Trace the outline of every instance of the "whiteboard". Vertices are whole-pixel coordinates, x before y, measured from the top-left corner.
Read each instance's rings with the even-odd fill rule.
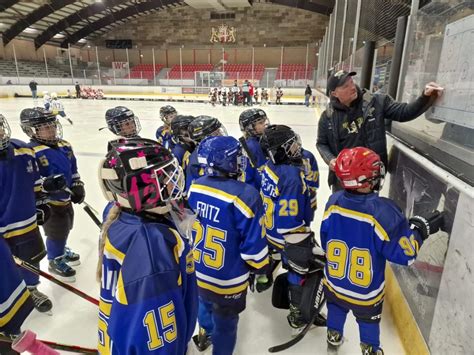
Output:
[[[442,97],[433,108],[431,116],[444,121],[471,128],[474,128],[474,14],[462,19],[446,25],[436,81],[445,89]]]

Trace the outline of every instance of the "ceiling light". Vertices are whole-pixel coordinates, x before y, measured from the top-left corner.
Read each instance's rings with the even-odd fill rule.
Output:
[[[81,38],[83,39],[78,40],[78,43],[87,43],[87,40],[85,38]]]
[[[59,34],[55,34],[53,37],[53,38],[58,39],[66,38],[65,37],[65,35],[58,33]]]
[[[32,34],[37,33],[38,33],[38,30],[35,29],[30,27],[26,27],[28,28],[25,28],[23,32]]]

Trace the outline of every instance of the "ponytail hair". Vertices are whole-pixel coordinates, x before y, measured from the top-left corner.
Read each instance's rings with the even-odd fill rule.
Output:
[[[113,222],[117,220],[121,212],[121,208],[116,204],[110,209],[107,218],[102,227],[101,232],[99,238],[98,255],[99,255],[97,267],[96,272],[96,278],[99,283],[101,282],[102,274],[102,268],[103,256],[106,239],[108,238],[107,234],[109,229]]]

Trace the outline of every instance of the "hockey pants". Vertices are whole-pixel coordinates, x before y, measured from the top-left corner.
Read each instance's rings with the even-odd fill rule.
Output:
[[[224,307],[211,302],[206,301],[199,297],[198,321],[200,326],[205,329],[206,333],[211,336],[211,340],[213,345],[213,355],[232,355],[236,343],[239,314],[234,311],[231,307]]]

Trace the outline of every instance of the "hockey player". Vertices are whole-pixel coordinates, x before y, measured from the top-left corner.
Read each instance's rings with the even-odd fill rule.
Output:
[[[278,105],[281,105],[282,104],[281,99],[283,96],[283,92],[281,88],[282,87],[278,87],[278,89],[276,91],[276,102],[274,102]]]
[[[133,112],[133,111],[123,106],[118,106],[107,110],[105,116],[107,127],[111,132],[120,137],[131,138],[136,138],[141,130],[141,125],[139,119]]]
[[[244,136],[241,140],[244,150],[249,159],[249,165],[248,163],[243,174],[243,181],[247,182],[259,190],[260,188],[260,174],[259,169],[261,169],[267,160],[260,144],[260,139],[265,129],[269,125],[269,121],[265,112],[260,109],[249,109],[242,112],[239,117],[239,121],[240,129]]]
[[[73,125],[73,121],[71,119],[66,116],[62,102],[58,99],[57,93],[53,92],[52,94],[51,92],[51,110],[54,115],[58,115],[63,118],[64,118],[72,125]]]
[[[189,125],[188,129],[190,137],[197,146],[205,138],[211,136],[227,136],[227,132],[225,128],[217,118],[206,116],[197,116]],[[205,173],[201,163],[198,159],[197,148],[189,155],[188,161],[184,160],[184,166],[186,166],[185,174],[186,182],[186,187],[185,191],[188,192],[193,181]]]
[[[102,164],[100,183],[107,199],[117,203],[110,212],[103,233],[106,237],[103,249],[99,314],[99,340],[98,349],[100,354],[145,354],[184,355],[195,328],[197,313],[197,291],[192,252],[188,242],[178,232],[168,213],[173,202],[181,200],[184,184],[183,172],[177,161],[168,150],[150,139],[133,139],[111,142],[111,148]]]
[[[13,255],[39,268],[39,262],[46,254],[44,244],[38,226],[43,223],[49,217],[49,207],[40,201],[41,187],[41,182],[34,152],[26,143],[16,139],[11,139],[11,130],[4,116],[0,114],[0,203],[2,207],[0,211],[0,239],[5,239]],[[32,296],[36,309],[41,312],[50,312],[52,304],[48,297],[38,290],[39,276],[24,269],[20,269],[20,274],[24,282],[20,288],[20,282],[14,282],[21,292],[11,298],[6,298],[5,303],[0,300],[0,305],[8,305],[8,301],[16,302],[17,308],[5,307],[11,311],[6,313],[0,306],[0,325],[7,314],[14,315],[18,307],[19,316],[25,310],[19,302],[26,302],[26,292],[22,289],[25,284]],[[2,283],[0,294],[6,296],[12,286],[6,286]],[[8,272],[2,268],[0,274],[7,276]],[[12,278],[17,278],[12,274]]]
[[[319,171],[317,162],[314,154],[307,150],[302,147],[302,158],[304,170],[305,177],[305,181],[309,190],[311,198],[311,208],[315,211],[317,208],[317,192],[319,188]]]
[[[170,126],[173,119],[177,116],[177,112],[175,108],[169,105],[167,105],[160,108],[160,117],[164,124],[157,129],[156,134],[156,138],[158,142],[166,148],[171,150],[174,146],[174,142],[173,142],[171,133],[170,132]]]
[[[66,246],[66,242],[73,225],[74,213],[71,202],[76,204],[84,202],[85,194],[84,183],[80,180],[80,176],[77,170],[77,163],[70,143],[62,139],[62,130],[61,125],[53,114],[44,110],[42,107],[23,109],[20,116],[21,128],[31,139],[30,145],[34,150],[41,177],[59,174],[65,175],[67,189],[50,195],[50,199],[51,215],[43,226],[46,236],[46,242],[49,264],[49,271],[64,281],[75,282],[75,271],[71,266],[80,265],[80,256]]]
[[[198,336],[193,338],[201,351],[205,349],[211,339],[213,346],[213,355],[232,355],[236,343],[238,316],[245,309],[249,272],[264,273],[268,263],[268,255],[263,218],[264,212],[259,192],[251,186],[236,180],[240,173],[241,147],[238,141],[232,137],[208,137],[197,147],[199,160],[206,164],[206,174],[198,179],[191,185],[188,201],[190,206],[197,214],[197,219],[194,225],[194,256],[199,294],[199,309],[198,320],[201,328]]]
[[[344,325],[348,311],[352,311],[359,326],[362,355],[378,355],[383,354],[380,344],[380,324],[384,294],[384,277],[386,260],[403,265],[409,265],[413,263],[424,240],[439,230],[443,222],[443,215],[436,211],[427,217],[414,216],[408,220],[392,200],[378,196],[378,191],[382,186],[385,173],[384,164],[376,153],[365,147],[343,149],[336,159],[335,172],[345,190],[337,192],[330,196],[326,206],[321,229],[321,242],[327,258],[325,270],[324,289],[327,298],[328,320],[327,341],[330,349],[342,345]]]
[[[262,147],[266,154],[270,158],[264,166],[261,175],[261,191],[266,212],[265,221],[267,232],[267,240],[272,248],[282,253],[282,261],[285,267],[289,269],[288,275],[290,312],[287,318],[291,327],[298,330],[306,325],[300,309],[303,290],[301,286],[310,270],[314,250],[318,251],[310,225],[314,215],[310,202],[311,196],[305,180],[302,156],[301,142],[299,136],[289,127],[282,125],[271,125],[265,129],[261,141]],[[320,316],[317,320],[317,325],[324,325],[324,319]]]
[[[212,106],[214,107],[218,100],[218,89],[216,88],[211,88],[209,94],[209,99]]]
[[[266,88],[262,88],[261,99],[261,105],[263,106],[267,106],[268,104],[269,95],[267,90]]]
[[[48,91],[43,91],[43,105],[46,111],[51,111],[51,100],[52,102],[51,96],[50,96]]]
[[[175,119],[171,122],[171,132],[175,145],[172,151],[173,155],[177,158],[179,163],[181,167],[185,170],[186,168],[185,162],[189,162],[189,155],[194,151],[195,147],[195,143],[190,138],[188,129],[190,124],[195,118],[194,116],[177,115]]]

